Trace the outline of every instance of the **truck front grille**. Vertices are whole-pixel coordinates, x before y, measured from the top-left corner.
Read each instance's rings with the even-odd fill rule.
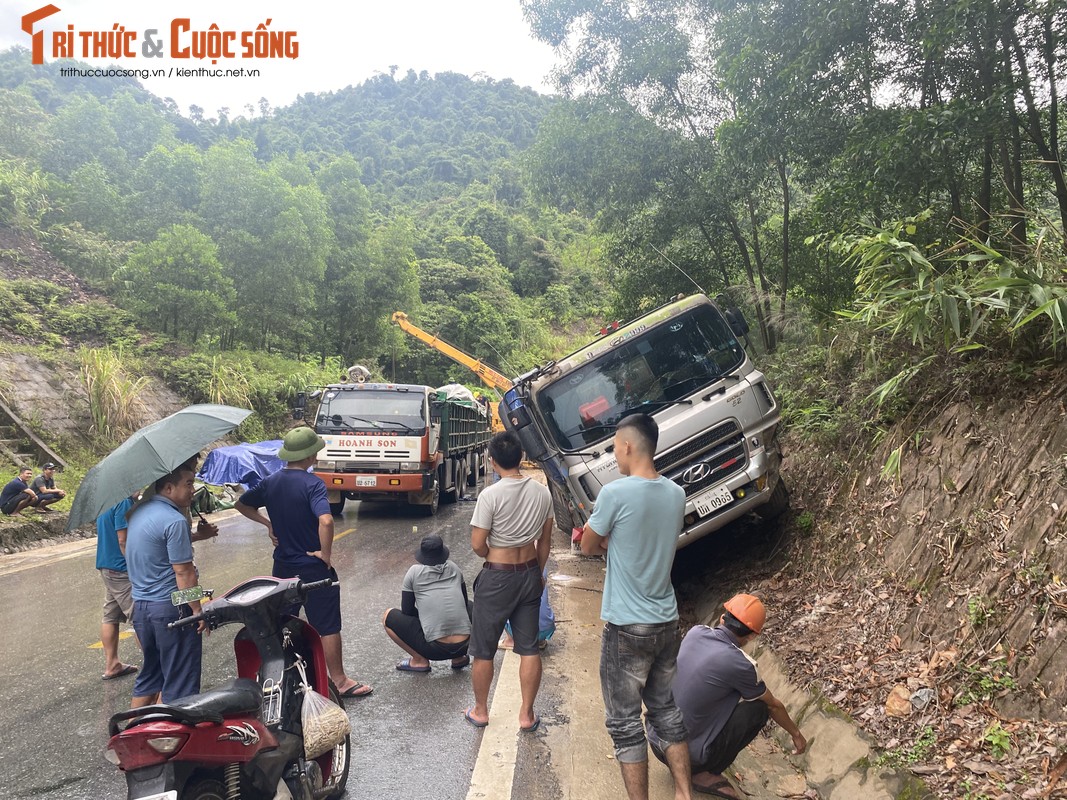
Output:
[[[712,447],[724,439],[738,433],[740,429],[736,421],[728,420],[690,440],[675,449],[659,455],[654,461],[657,472],[662,474],[669,472],[673,468],[689,461],[695,456]]]
[[[691,496],[720,482],[730,476],[745,469],[748,462],[743,436],[738,434],[722,444],[706,457],[682,465],[666,475],[684,489],[687,497]]]

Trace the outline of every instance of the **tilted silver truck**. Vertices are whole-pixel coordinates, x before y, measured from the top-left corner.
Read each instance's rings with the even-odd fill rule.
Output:
[[[780,457],[776,434],[780,419],[780,409],[763,373],[756,369],[738,338],[748,328],[737,309],[728,310],[730,322],[717,305],[703,294],[678,299],[629,323],[604,330],[600,338],[569,355],[519,376],[500,405],[501,418],[520,438],[527,456],[544,468],[553,497],[557,526],[566,531],[585,525],[602,485],[621,477],[612,450],[616,423],[625,415],[640,412],[652,415],[660,429],[655,463],[658,471],[684,488],[687,497],[685,517],[677,546],[683,547],[751,511],[770,519],[788,508],[788,490],[779,475]]]

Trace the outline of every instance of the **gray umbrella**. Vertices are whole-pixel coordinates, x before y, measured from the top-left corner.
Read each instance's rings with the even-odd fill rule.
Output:
[[[95,521],[99,515],[120,501],[171,472],[208,445],[230,432],[253,412],[249,410],[224,405],[202,404],[189,406],[135,432],[121,445],[88,471],[74,498],[67,524],[67,531]]]

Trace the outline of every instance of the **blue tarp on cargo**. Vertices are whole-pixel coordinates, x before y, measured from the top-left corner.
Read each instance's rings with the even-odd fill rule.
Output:
[[[205,460],[197,476],[199,480],[212,485],[220,485],[228,483],[241,484],[247,489],[253,488],[264,478],[283,468],[285,463],[277,458],[277,453],[282,445],[281,439],[254,443],[242,443],[238,445],[221,447],[211,451]]]

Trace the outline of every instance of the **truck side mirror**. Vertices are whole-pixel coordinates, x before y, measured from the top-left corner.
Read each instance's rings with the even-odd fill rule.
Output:
[[[292,410],[292,416],[294,420],[303,420],[305,411],[307,399],[306,393],[300,392],[296,394],[295,404]]]
[[[734,334],[739,338],[743,337],[750,331],[749,326],[742,312],[739,308],[731,306],[725,310],[724,315]]]

